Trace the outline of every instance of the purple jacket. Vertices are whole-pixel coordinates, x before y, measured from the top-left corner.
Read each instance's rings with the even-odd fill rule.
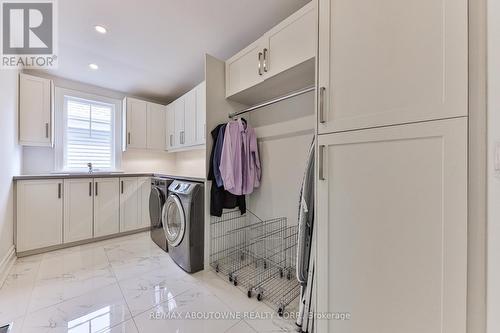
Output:
[[[261,172],[261,168],[255,131],[252,127],[246,125],[239,119],[228,123],[226,127],[219,169],[223,180],[224,188],[231,193],[235,195],[244,195],[252,193],[254,188],[260,186]]]

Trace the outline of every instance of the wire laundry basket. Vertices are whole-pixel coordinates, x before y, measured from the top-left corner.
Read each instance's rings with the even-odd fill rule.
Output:
[[[297,226],[287,226],[287,218],[277,218],[264,221],[249,211],[244,215],[240,215],[239,211],[224,212],[220,217],[211,217],[211,241],[210,264],[215,271],[230,282],[246,291],[248,297],[256,296],[258,301],[264,301],[277,309],[278,314],[282,315],[287,305],[297,298],[300,292],[300,286],[295,277],[295,264],[297,241]]]

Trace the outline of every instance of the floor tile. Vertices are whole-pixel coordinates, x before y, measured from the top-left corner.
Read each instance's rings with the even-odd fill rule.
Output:
[[[225,332],[223,333],[256,333],[256,331],[249,326],[244,320],[243,320],[238,323],[230,328]]]
[[[133,320],[131,319],[117,325],[103,331],[102,331],[98,333],[138,333],[138,330]]]
[[[233,311],[212,294],[204,289],[198,287],[183,293],[154,308],[134,317],[137,326],[140,332],[173,332],[180,333],[184,332],[188,333],[195,332],[207,333],[218,332],[224,332],[240,321],[236,319],[217,319],[216,315],[228,315]],[[176,319],[172,317],[175,314],[181,315],[181,319]]]
[[[99,332],[117,325],[132,318],[125,301],[117,284],[115,284],[69,300],[53,306],[28,314],[25,318],[23,328],[23,333],[38,332]]]
[[[255,331],[260,332],[296,332],[296,327],[293,319],[285,319],[278,316],[277,312],[265,304],[261,303],[255,310],[256,315],[254,318],[244,319]]]
[[[155,270],[140,276],[120,281],[119,283],[120,287],[132,314],[135,315],[152,308],[184,292],[197,286],[197,280],[186,273],[179,268],[170,270],[164,269]]]

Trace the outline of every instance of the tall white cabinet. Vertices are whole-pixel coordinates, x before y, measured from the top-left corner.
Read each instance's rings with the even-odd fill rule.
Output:
[[[16,188],[17,194],[16,248],[17,252],[33,250],[39,248],[53,246],[62,244],[63,240],[63,179],[51,179],[49,180],[30,180],[18,182]]]
[[[317,320],[315,327],[318,332],[451,333],[465,333],[467,316],[467,226],[468,36],[467,1],[435,0],[409,1],[318,0],[319,30],[317,93],[317,218],[315,226],[317,261],[315,266],[317,311],[323,313],[347,312],[351,314],[350,320]]]

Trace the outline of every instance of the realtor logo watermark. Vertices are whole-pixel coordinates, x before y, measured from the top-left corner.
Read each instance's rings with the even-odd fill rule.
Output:
[[[34,0],[30,1],[8,0],[0,0],[1,6],[1,16],[2,20],[1,29],[2,46],[1,63],[1,68],[57,68],[57,35],[56,4],[56,0]]]

